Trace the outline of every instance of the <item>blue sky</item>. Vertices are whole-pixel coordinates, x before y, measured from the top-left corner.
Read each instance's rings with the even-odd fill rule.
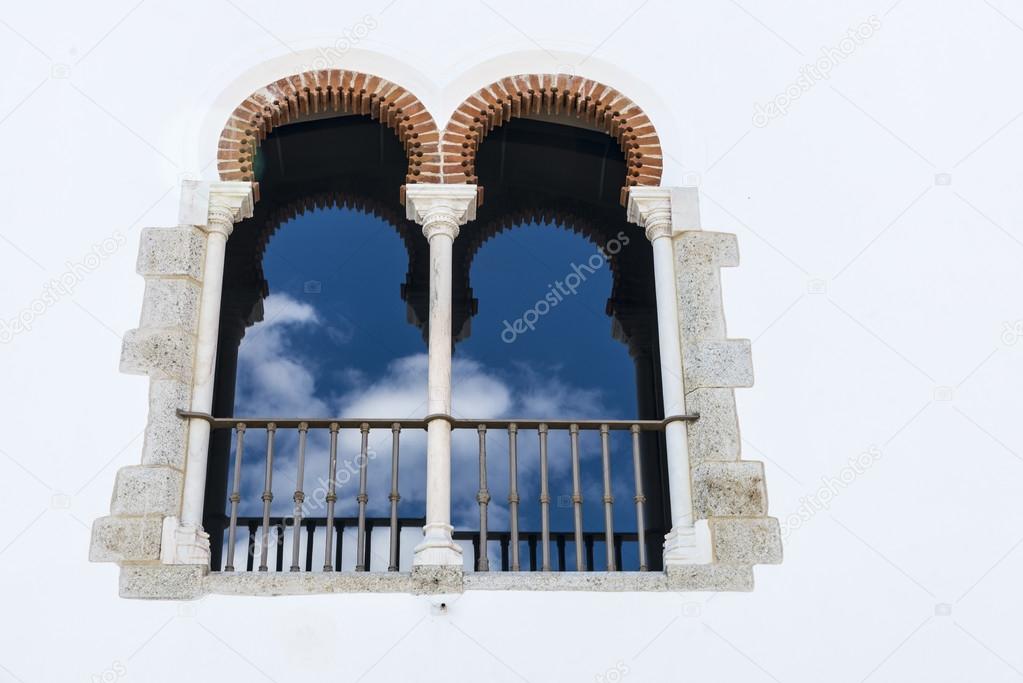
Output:
[[[581,417],[631,417],[635,415],[634,370],[624,346],[610,338],[611,321],[603,312],[611,285],[609,267],[600,268],[535,323],[535,328],[506,343],[505,322],[520,318],[549,292],[549,287],[573,271],[573,265],[585,264],[597,249],[583,237],[552,225],[528,224],[500,234],[482,246],[473,263],[471,282],[480,310],[472,321],[472,334],[455,347],[455,358],[480,361],[492,372],[511,382],[523,381],[532,373],[559,379],[572,387],[599,394],[600,403],[582,402],[578,408],[600,407],[600,412],[574,415]],[[427,351],[420,331],[406,321],[405,305],[398,292],[407,270],[407,255],[395,231],[382,219],[347,208],[311,211],[284,225],[272,238],[264,258],[264,271],[272,296],[285,297],[314,308],[320,324],[288,329],[288,346],[317,373],[315,395],[325,399],[357,384],[360,379],[379,377],[393,360]],[[249,330],[243,349],[254,334],[259,334],[262,323]],[[243,414],[247,396],[241,391],[237,406]]]

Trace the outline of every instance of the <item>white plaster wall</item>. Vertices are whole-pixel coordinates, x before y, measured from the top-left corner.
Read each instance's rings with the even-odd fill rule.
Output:
[[[32,327],[0,344],[0,483],[0,681],[273,679],[567,681],[758,680],[1017,680],[1023,673],[1020,631],[1023,512],[1018,502],[1023,473],[1019,386],[1023,373],[1023,165],[1023,94],[1017,79],[1023,52],[1023,9],[1008,0],[739,3],[597,2],[299,2],[123,0],[94,3],[20,3],[0,8],[0,206],[0,320],[26,315]],[[757,387],[737,392],[745,458],[765,460],[772,514],[789,526],[784,565],[758,568],[755,593],[716,595],[465,594],[441,617],[423,597],[366,595],[267,599],[213,597],[191,604],[128,602],[116,598],[117,568],[87,563],[88,525],[107,510],[115,470],[139,461],[147,379],[117,374],[120,334],[136,326],[144,281],[133,272],[140,226],[174,224],[179,179],[211,176],[215,137],[229,108],[249,90],[305,64],[370,15],[378,26],[339,61],[346,68],[370,70],[414,90],[442,122],[465,94],[507,73],[567,69],[612,83],[648,110],[669,156],[664,182],[701,181],[704,228],[738,233],[743,266],[723,273],[730,336],[753,338]],[[882,27],[763,129],[751,124],[754,104],[767,102],[799,77],[800,69],[873,14]],[[78,271],[72,290],[24,315],[50,280]],[[877,447],[864,471],[837,485],[849,459]],[[95,243],[117,235],[114,252],[81,270]],[[831,501],[797,525],[791,521],[808,499]]]

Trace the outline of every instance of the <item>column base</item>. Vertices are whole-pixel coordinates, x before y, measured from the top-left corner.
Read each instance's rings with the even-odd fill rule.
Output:
[[[445,524],[424,525],[424,540],[414,549],[413,566],[463,566],[463,555],[461,546],[455,543],[452,538],[453,526]]]
[[[411,576],[411,585],[412,593],[418,595],[455,595],[464,592],[463,582],[464,574],[461,566],[433,566],[421,565],[412,567]]]
[[[699,564],[708,564],[713,562],[713,556],[710,532],[707,520],[700,520],[690,527],[678,524],[664,537],[664,567]]]
[[[180,524],[177,517],[166,517],[163,521],[163,526],[161,544],[161,563],[176,565],[202,565],[209,567],[211,559],[209,534],[203,531],[200,526]]]

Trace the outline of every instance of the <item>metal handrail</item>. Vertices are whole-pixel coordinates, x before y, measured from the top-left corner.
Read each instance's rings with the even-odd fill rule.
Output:
[[[590,419],[568,420],[564,419],[550,420],[530,418],[501,418],[463,419],[441,414],[432,415],[416,419],[387,419],[375,418],[365,419],[343,418],[289,418],[243,417],[216,418],[206,413],[178,410],[177,415],[183,418],[204,420],[214,428],[232,428],[241,423],[250,428],[262,428],[272,424],[279,428],[296,428],[304,424],[309,428],[329,428],[332,424],[342,428],[359,428],[366,424],[369,428],[390,428],[397,423],[403,428],[427,428],[430,422],[437,419],[444,419],[457,429],[477,429],[480,425],[490,429],[503,429],[513,425],[521,429],[537,429],[541,424],[552,430],[568,430],[574,425],[581,430],[599,431],[605,425],[610,430],[630,431],[635,424],[642,431],[662,431],[669,423],[681,421],[696,421],[699,417],[699,413],[669,416],[662,420],[598,420]]]
[[[214,417],[206,413],[177,410],[179,418],[205,420],[212,429],[234,429],[236,440],[225,571],[232,571],[237,533],[241,521],[248,525],[250,547],[254,548],[256,528],[261,530],[258,571],[269,571],[275,444],[278,429],[298,429],[296,488],[292,497],[295,511],[294,528],[301,524],[305,493],[303,485],[308,434],[310,430],[329,430],[330,437],[325,519],[334,519],[339,434],[344,430],[358,429],[362,439],[358,464],[358,505],[356,571],[366,571],[372,523],[367,524],[369,432],[373,429],[388,429],[392,435],[390,510],[391,545],[389,571],[396,571],[399,563],[398,533],[402,523],[398,516],[399,446],[401,430],[408,428],[424,429],[442,419],[453,429],[474,429],[479,435],[479,486],[476,497],[479,506],[480,528],[476,535],[477,571],[488,571],[487,540],[505,540],[503,534],[489,534],[488,509],[491,499],[487,475],[487,436],[489,430],[505,431],[508,441],[510,529],[507,538],[511,557],[502,556],[502,564],[514,571],[520,570],[518,517],[520,499],[518,487],[517,443],[520,431],[535,431],[539,440],[541,543],[541,571],[552,571],[551,542],[554,537],[559,551],[558,567],[564,567],[564,545],[569,537],[551,532],[548,437],[551,431],[567,431],[570,438],[573,478],[572,501],[577,572],[593,566],[592,547],[594,536],[583,530],[579,438],[582,431],[599,431],[601,452],[603,531],[607,570],[614,571],[621,565],[622,535],[614,533],[614,494],[610,432],[630,431],[639,565],[641,571],[647,570],[646,537],[640,432],[663,432],[670,423],[697,420],[698,414],[673,415],[661,420],[632,420],[459,419],[443,413],[412,419]],[[239,518],[245,435],[249,429],[265,429],[266,439],[261,520]],[[334,540],[335,524],[325,524],[324,571],[335,570],[341,539]],[[291,571],[301,571],[300,536],[293,532]],[[284,547],[277,547],[276,565],[283,566]],[[283,543],[283,526],[275,530],[278,542]],[[308,548],[305,564],[308,572],[312,559]],[[535,552],[530,552],[530,566],[536,563]],[[248,558],[247,567],[250,571],[254,558]]]

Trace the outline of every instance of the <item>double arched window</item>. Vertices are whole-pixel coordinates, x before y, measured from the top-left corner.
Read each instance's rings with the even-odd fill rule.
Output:
[[[185,441],[180,497],[167,509],[159,546],[163,564],[205,566],[225,580],[239,572],[385,571],[444,582],[462,571],[600,571],[666,569],[648,587],[747,587],[752,563],[775,557],[777,533],[767,513],[760,464],[739,461],[732,388],[750,384],[748,342],[725,339],[718,268],[736,263],[733,237],[700,231],[695,188],[661,188],[662,154],[654,124],[634,102],[606,84],[567,75],[519,75],[497,81],[467,97],[442,129],[414,94],[377,76],[336,70],[301,74],[266,85],[235,108],[219,140],[219,183],[188,185],[183,221],[203,228],[147,237],[202,256],[188,274],[201,284],[191,357],[175,365],[188,379],[187,405],[178,405]],[[153,334],[144,323],[126,343],[124,368],[164,378],[171,360],[148,361]],[[181,276],[153,271],[147,280]]]

